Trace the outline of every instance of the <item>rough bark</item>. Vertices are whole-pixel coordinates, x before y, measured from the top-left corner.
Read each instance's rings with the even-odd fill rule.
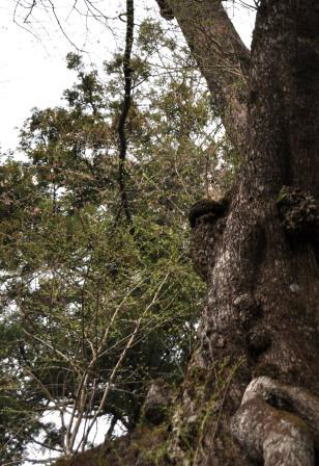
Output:
[[[248,103],[248,120],[249,134],[246,140],[247,161],[242,168],[229,208],[212,213],[204,209],[203,215],[191,216],[193,244],[199,243],[198,258],[194,246],[193,253],[201,273],[208,283],[208,297],[199,328],[200,343],[190,363],[181,391],[174,404],[174,412],[169,429],[170,444],[161,463],[144,463],[137,454],[136,464],[164,464],[218,466],[297,465],[314,466],[319,464],[319,400],[319,307],[318,226],[319,164],[319,6],[317,0],[262,0],[259,7],[252,49]],[[234,99],[244,110],[246,91],[240,100],[233,80],[227,78],[216,51],[223,45],[228,52],[232,35],[225,37],[226,28],[219,2],[204,0],[200,2],[171,0],[169,5],[194,53],[213,93],[217,93],[226,128],[234,132],[243,131],[237,138],[237,147],[243,147],[245,124],[241,111],[236,115]],[[226,101],[231,103],[231,119],[226,116]],[[224,89],[219,77],[226,83]]]
[[[315,446],[319,446],[319,399],[303,389],[281,384],[267,377],[259,377],[251,382],[245,391],[240,408],[234,417],[232,423],[232,431],[239,441],[250,453],[256,460],[264,459],[265,465],[269,466],[280,465],[284,466],[293,464],[302,466],[315,465]]]
[[[244,448],[238,450],[238,443],[231,441],[230,421],[250,380],[254,377],[266,376],[292,387],[307,388],[313,396],[318,395],[319,381],[316,375],[319,367],[318,310],[319,287],[316,254],[316,243],[310,234],[306,211],[304,224],[295,232],[287,231],[281,217],[278,204],[284,186],[304,192],[304,198],[317,199],[319,186],[319,127],[319,55],[317,34],[319,30],[319,5],[312,0],[294,1],[263,0],[259,9],[252,48],[249,104],[249,120],[248,161],[244,167],[230,208],[222,238],[207,255],[209,274],[208,278],[209,294],[201,329],[202,345],[193,361],[193,371],[196,365],[204,370],[213,362],[215,375],[211,369],[209,383],[212,394],[220,382],[216,367],[222,367],[223,379],[227,381],[237,361],[241,361],[233,375],[231,382],[224,387],[225,397],[217,401],[201,437],[201,450],[197,456],[192,458],[192,464],[220,465],[265,463],[269,465],[280,464],[315,464],[313,451],[318,447],[307,416],[303,416],[291,405],[282,411],[264,400],[252,400],[238,419],[258,417],[247,429],[234,429]],[[271,426],[273,434],[280,431],[280,423],[287,421],[288,416],[295,435],[286,436],[287,443],[269,443],[267,448],[250,451],[249,433],[252,435],[257,424]],[[189,417],[198,410],[192,394],[189,374],[182,397],[181,410],[177,424],[182,425],[187,411]],[[185,464],[186,452],[177,440],[173,449],[178,464]],[[304,463],[292,452],[296,437],[304,449]],[[284,462],[278,450],[280,445],[289,452],[289,461]],[[205,247],[209,250],[213,246],[208,240]],[[276,415],[277,423],[272,420]]]

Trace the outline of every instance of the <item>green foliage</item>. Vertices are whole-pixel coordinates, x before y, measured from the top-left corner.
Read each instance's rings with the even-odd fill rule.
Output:
[[[149,381],[158,377],[176,385],[180,380],[194,340],[194,329],[202,303],[204,286],[194,273],[188,257],[188,239],[187,210],[194,201],[205,196],[208,173],[216,166],[218,157],[207,150],[214,141],[216,127],[207,95],[198,84],[199,78],[192,69],[190,60],[172,38],[164,40],[159,24],[145,20],[140,29],[138,56],[133,59],[134,94],[126,129],[129,137],[126,188],[134,226],[126,223],[119,198],[118,175],[118,137],[116,132],[122,96],[121,57],[117,55],[106,67],[108,78],[103,84],[95,70],[87,71],[78,55],[68,54],[67,66],[78,74],[76,84],[64,93],[66,106],[34,111],[21,132],[21,149],[27,160],[23,162],[3,158],[0,168],[0,241],[1,287],[0,354],[2,361],[0,405],[3,428],[0,432],[0,449],[13,458],[22,453],[25,445],[42,427],[46,432],[43,446],[69,452],[75,450],[75,443],[67,444],[77,428],[76,418],[86,421],[88,428],[81,441],[85,446],[96,417],[107,415],[130,430],[136,425]],[[156,46],[177,58],[180,68],[172,75],[154,76],[152,59]],[[62,430],[41,421],[41,415],[49,409],[59,412],[63,421]],[[70,419],[66,415],[67,410],[76,416]]]

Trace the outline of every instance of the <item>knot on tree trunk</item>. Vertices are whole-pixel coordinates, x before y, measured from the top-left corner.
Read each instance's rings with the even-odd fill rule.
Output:
[[[147,393],[143,408],[143,416],[147,422],[154,425],[158,425],[162,423],[167,419],[169,407],[172,400],[172,391],[170,387],[162,380],[156,380],[151,384]]]
[[[264,466],[315,466],[315,451],[319,446],[319,399],[307,391],[301,388],[282,384],[268,377],[262,376],[251,381],[244,394],[241,405],[232,420],[232,432],[241,445],[255,461],[263,461]]]
[[[285,186],[280,190],[277,203],[283,225],[288,234],[301,236],[306,239],[311,239],[317,237],[319,230],[319,202],[310,193],[304,192],[297,188]]]
[[[225,200],[219,202],[207,199],[203,199],[192,206],[189,213],[189,221],[192,229],[191,236],[191,249],[190,251],[194,266],[196,272],[202,277],[204,281],[208,281],[209,271],[213,266],[215,261],[216,244],[220,241],[225,227],[225,218],[228,206],[228,202]]]

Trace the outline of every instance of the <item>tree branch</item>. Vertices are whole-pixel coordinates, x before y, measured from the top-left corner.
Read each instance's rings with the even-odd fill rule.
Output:
[[[126,34],[125,49],[123,61],[124,87],[124,95],[118,127],[119,149],[119,172],[118,177],[121,200],[121,206],[124,210],[127,219],[130,224],[132,221],[131,212],[130,212],[125,180],[126,178],[125,162],[127,154],[127,144],[126,123],[131,104],[132,76],[133,70],[131,64],[131,57],[134,35],[134,0],[126,0],[126,11],[127,21]]]
[[[168,18],[168,11],[174,15],[195,58],[202,73],[206,80],[214,102],[220,114],[228,135],[232,142],[239,152],[244,153],[246,136],[247,104],[248,87],[247,82],[250,63],[250,53],[241,40],[225,11],[220,0],[204,0],[200,2],[192,0],[157,0],[164,17]]]

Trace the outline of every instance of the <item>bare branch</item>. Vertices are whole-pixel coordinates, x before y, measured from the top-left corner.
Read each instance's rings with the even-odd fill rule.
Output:
[[[32,14],[33,10],[37,4],[37,0],[33,0],[32,4],[24,20],[24,23],[27,23],[29,18]]]
[[[139,331],[144,317],[147,313],[155,304],[164,285],[167,281],[170,275],[170,272],[168,272],[160,283],[155,292],[151,301],[145,309],[137,321],[136,321],[134,329],[129,338],[116,364],[113,369],[107,382],[106,381],[106,386],[99,405],[90,425],[87,430],[85,434],[84,443],[86,443],[90,432],[103,409],[108,396],[110,391],[113,387],[113,383],[116,377],[117,373],[123,362],[129,350],[130,350]]]
[[[55,6],[52,0],[49,0],[49,4],[50,4],[53,15],[56,21],[61,32],[70,44],[76,49],[80,52],[84,52],[84,50],[80,49],[79,48],[72,40],[65,30],[61,23],[60,19],[57,14],[56,11]]]

